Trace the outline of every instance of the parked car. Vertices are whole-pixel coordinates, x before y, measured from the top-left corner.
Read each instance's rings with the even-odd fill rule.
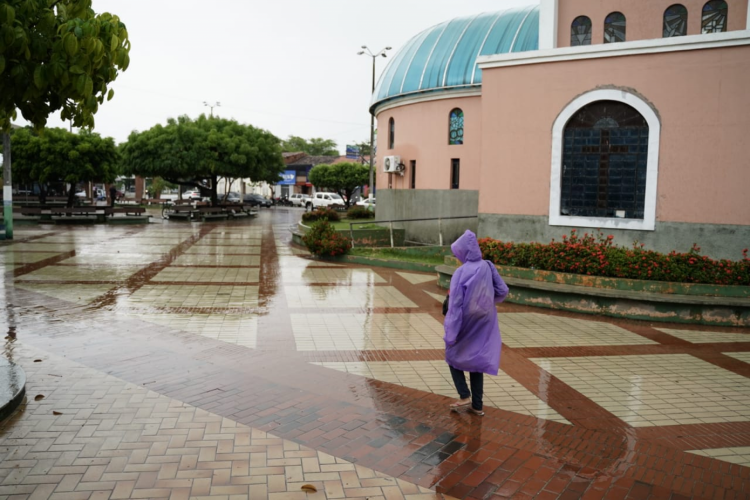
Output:
[[[193,200],[198,201],[202,199],[202,198],[201,194],[199,190],[190,190],[192,191],[187,191],[183,193],[183,199]]]
[[[339,205],[343,207],[345,203],[342,197],[338,193],[324,192],[317,193],[311,198],[307,200],[305,206],[307,210],[312,210],[317,208],[334,206]]]
[[[290,196],[289,200],[293,206],[304,207],[310,198],[310,196],[306,194],[295,193]]]
[[[240,194],[236,192],[229,192],[226,198],[226,202],[231,203],[239,203],[242,199]]]
[[[272,201],[258,194],[245,194],[243,198],[243,202],[252,206],[257,206],[269,208],[273,205]]]
[[[372,206],[374,208],[376,204],[375,201],[376,199],[374,198],[373,197],[371,201],[369,198],[364,198],[356,203],[357,206],[368,207]]]

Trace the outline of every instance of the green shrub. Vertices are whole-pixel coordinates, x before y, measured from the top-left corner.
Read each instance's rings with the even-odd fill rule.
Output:
[[[302,238],[302,240],[310,252],[315,255],[322,256],[337,256],[346,254],[351,248],[351,242],[350,238],[336,231],[333,227],[327,220],[323,219],[312,224],[311,228]]]
[[[631,248],[613,246],[613,236],[605,236],[600,232],[596,236],[586,233],[580,238],[573,229],[570,236],[564,235],[561,243],[554,240],[550,244],[504,242],[487,238],[478,240],[485,259],[499,265],[516,266],[548,271],[564,272],[587,275],[633,279],[726,285],[750,285],[750,261],[747,248],[742,252],[743,257],[741,261],[715,260],[700,255],[700,248],[695,245],[689,252],[664,254],[644,249],[644,245],[635,242]]]
[[[375,214],[367,208],[359,206],[354,206],[347,211],[347,218],[352,219],[365,219],[374,218]]]
[[[309,212],[305,212],[302,217],[302,222],[312,222],[320,220],[325,219],[332,222],[336,222],[340,221],[340,217],[337,211],[327,208],[320,208]]]

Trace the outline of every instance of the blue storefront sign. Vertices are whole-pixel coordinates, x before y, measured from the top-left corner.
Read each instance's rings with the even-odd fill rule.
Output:
[[[277,185],[292,185],[296,184],[296,171],[292,170],[285,170],[281,175],[282,180]]]
[[[346,147],[346,158],[351,159],[356,159],[360,157],[360,151],[358,146],[348,145]]]

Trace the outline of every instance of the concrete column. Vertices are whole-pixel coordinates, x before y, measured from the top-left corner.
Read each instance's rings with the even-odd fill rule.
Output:
[[[3,133],[3,209],[3,216],[5,228],[5,238],[9,240],[13,239],[12,193],[11,160],[11,142],[9,133]]]
[[[541,0],[540,5],[539,30],[539,50],[553,49],[557,47],[558,7],[558,0]]]

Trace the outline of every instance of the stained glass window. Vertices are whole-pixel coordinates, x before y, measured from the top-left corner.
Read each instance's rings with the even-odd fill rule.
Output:
[[[457,108],[450,111],[449,128],[449,145],[462,145],[464,136],[464,114],[462,110]]]
[[[580,109],[569,121],[564,129],[560,214],[568,216],[644,219],[644,214],[648,155],[649,127],[644,117],[632,107],[618,101],[596,101]]]
[[[687,33],[688,10],[681,4],[676,4],[667,8],[664,13],[663,36],[664,38],[680,36],[685,36]]]
[[[728,7],[726,2],[722,0],[711,0],[704,5],[702,19],[702,33],[710,33],[725,32],[727,29],[727,25]]]
[[[393,118],[390,118],[389,123],[389,132],[388,149],[393,149],[395,141],[395,122]]]
[[[571,46],[591,45],[592,23],[590,19],[586,16],[579,16],[571,23]]]
[[[604,43],[613,43],[626,41],[626,18],[621,12],[612,12],[605,18],[604,35]]]

